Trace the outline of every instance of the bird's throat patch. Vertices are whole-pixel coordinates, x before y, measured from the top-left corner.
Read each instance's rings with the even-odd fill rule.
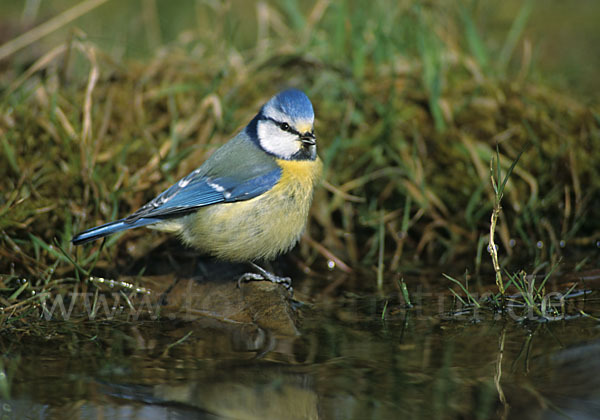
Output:
[[[282,168],[281,180],[277,184],[282,186],[289,185],[289,183],[304,185],[311,188],[317,183],[320,178],[322,170],[322,163],[319,157],[314,160],[292,160],[276,159],[277,164]]]

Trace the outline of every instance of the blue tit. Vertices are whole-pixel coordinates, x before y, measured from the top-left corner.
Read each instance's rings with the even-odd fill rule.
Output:
[[[313,107],[307,96],[299,90],[289,89],[278,93],[267,102],[245,128],[211,155],[201,166],[164,191],[132,214],[122,219],[81,232],[72,238],[72,244],[79,245],[121,231],[143,226],[176,234],[186,244],[220,259],[237,262],[251,262],[261,275],[248,274],[246,279],[263,278],[273,281],[287,283],[290,279],[277,277],[252,263],[257,260],[269,260],[291,249],[299,239],[305,227],[315,186],[321,176],[322,163],[317,155]]]

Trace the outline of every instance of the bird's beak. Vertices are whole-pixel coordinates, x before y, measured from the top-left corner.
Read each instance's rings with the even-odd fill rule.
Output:
[[[300,136],[300,140],[304,146],[311,146],[316,144],[316,138],[314,134],[314,133],[309,132],[305,132]]]

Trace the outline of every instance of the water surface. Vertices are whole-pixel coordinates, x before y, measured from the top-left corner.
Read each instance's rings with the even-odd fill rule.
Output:
[[[595,418],[600,411],[600,329],[595,319],[580,315],[599,313],[597,293],[580,294],[569,299],[566,319],[542,321],[517,308],[513,314],[500,314],[463,307],[447,293],[426,291],[412,284],[413,307],[408,308],[397,291],[381,295],[343,293],[333,299],[322,296],[318,302],[293,307],[298,316],[298,333],[290,334],[247,323],[226,321],[201,315],[190,321],[164,313],[135,320],[122,316],[106,319],[89,319],[89,314],[75,314],[68,320],[42,318],[28,329],[15,329],[1,336],[3,374],[0,384],[3,418],[90,418],[155,419],[167,418],[232,419],[347,419],[446,418],[450,419],[517,418]]]

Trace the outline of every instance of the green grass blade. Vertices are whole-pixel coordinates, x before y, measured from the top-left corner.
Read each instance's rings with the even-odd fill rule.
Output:
[[[499,189],[499,195],[502,197],[505,186],[515,167],[523,154],[528,147],[528,144],[525,144],[524,146],[513,161],[506,174]],[[499,172],[499,178],[497,179],[500,179],[500,169]]]
[[[521,8],[510,29],[502,49],[499,55],[498,64],[501,74],[505,73],[508,64],[519,39],[521,36],[526,26],[529,17],[533,9],[534,4],[533,0],[526,0]]]
[[[486,68],[489,62],[488,58],[488,54],[484,44],[478,32],[470,11],[463,4],[459,4],[459,11],[464,27],[465,36],[469,49],[481,67]]]
[[[468,300],[474,304],[477,308],[480,308],[480,305],[477,301],[461,282],[448,275],[444,273],[441,274],[447,279],[453,282],[459,286],[463,291],[468,298]]]
[[[2,143],[2,148],[6,157],[8,161],[9,165],[16,175],[20,175],[20,169],[17,162],[16,158],[16,154],[14,149],[12,145],[8,142],[7,136],[0,136]]]

